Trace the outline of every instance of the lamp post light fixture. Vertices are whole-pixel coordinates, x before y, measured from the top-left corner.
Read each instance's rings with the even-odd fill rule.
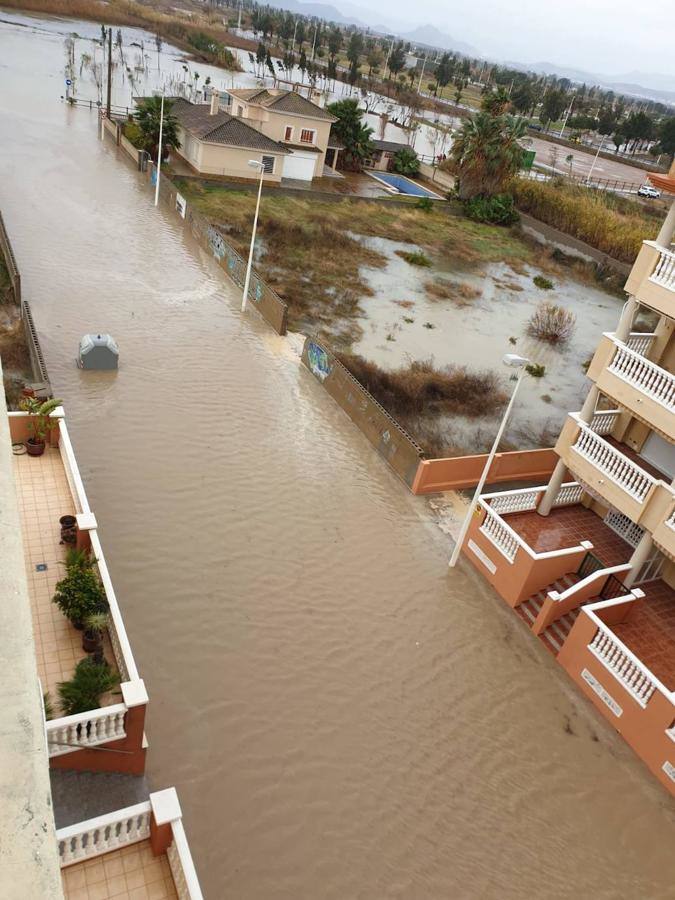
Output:
[[[255,160],[249,160],[248,165],[253,168],[259,170],[260,175],[258,192],[249,253],[242,299],[242,313],[246,308],[250,279],[254,249],[257,226],[265,166],[262,162]]]
[[[508,405],[505,411],[495,439],[465,517],[451,557],[449,563],[449,567],[454,567],[459,557],[463,543],[470,525],[472,516],[485,483],[514,405],[515,399],[527,367],[532,361],[517,354],[509,353],[504,355],[502,362],[508,367],[518,369],[518,376]]]

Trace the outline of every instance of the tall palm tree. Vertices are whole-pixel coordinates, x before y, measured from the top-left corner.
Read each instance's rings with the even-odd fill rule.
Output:
[[[142,135],[143,147],[152,157],[156,159],[158,149],[161,113],[161,97],[157,96],[143,98],[138,103],[138,108],[134,116],[136,122]],[[165,99],[162,132],[162,160],[166,157],[170,148],[180,148],[177,130],[178,126],[177,118],[171,112],[173,105],[171,100]]]
[[[496,117],[482,110],[466,120],[459,135],[454,142],[451,155],[456,165],[458,195],[463,201],[478,196],[492,196],[503,192],[509,182],[518,172],[522,163],[523,149],[519,142],[525,136],[526,128],[524,120],[505,115]]]
[[[373,130],[362,122],[362,112],[359,108],[357,99],[347,99],[331,103],[326,109],[338,119],[332,126],[332,131],[340,140],[345,147],[342,157],[342,168],[358,171],[362,168],[363,163],[372,153],[374,149],[371,140]]]

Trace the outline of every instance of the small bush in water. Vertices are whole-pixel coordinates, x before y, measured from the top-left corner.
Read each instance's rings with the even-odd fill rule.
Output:
[[[554,288],[553,282],[549,279],[541,275],[536,275],[533,279],[534,285],[543,290],[550,290]]]
[[[558,343],[568,340],[574,329],[576,321],[575,315],[565,308],[550,302],[544,302],[539,305],[530,318],[528,326],[529,333],[542,340],[552,343]]]

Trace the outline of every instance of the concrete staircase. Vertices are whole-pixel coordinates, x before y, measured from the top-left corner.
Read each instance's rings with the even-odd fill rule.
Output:
[[[550,591],[555,590],[562,593],[570,587],[578,582],[579,578],[576,574],[569,574],[549,585],[516,607],[516,611],[530,629],[539,613],[546,597]],[[579,613],[579,609],[575,609],[550,625],[539,637],[550,652],[556,656],[564,643]]]

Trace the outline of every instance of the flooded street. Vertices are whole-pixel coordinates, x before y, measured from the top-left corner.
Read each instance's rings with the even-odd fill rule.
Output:
[[[97,132],[96,112],[62,105],[63,37],[47,21],[39,32],[0,23],[0,202],[56,394],[64,400],[69,427],[139,669],[148,689],[149,779],[153,788],[176,784],[193,855],[205,894],[211,900],[347,900],[479,898],[671,898],[675,876],[673,803],[619,737],[594,712],[543,648],[468,565],[447,574],[448,540],[431,520],[425,499],[411,497],[297,358],[288,341],[273,334],[251,311],[242,317],[238,292],[165,209],[155,210],[147,185]],[[78,370],[74,360],[82,333],[108,330],[120,344],[120,372],[93,374]]]

